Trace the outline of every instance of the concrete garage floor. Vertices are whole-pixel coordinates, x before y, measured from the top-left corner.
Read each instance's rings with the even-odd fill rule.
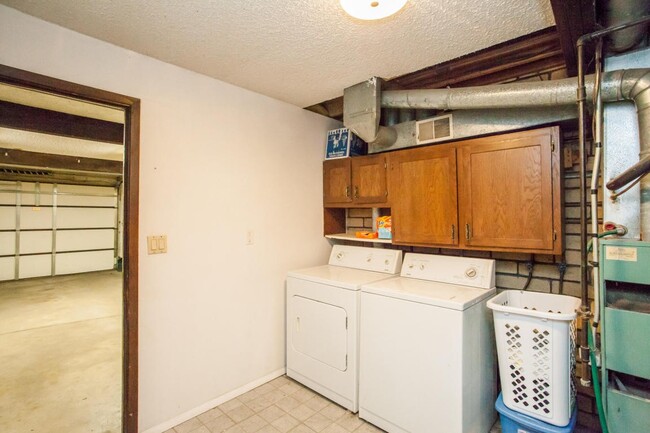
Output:
[[[94,273],[33,279],[0,283],[0,388],[0,432],[24,433],[117,433],[121,431],[122,364],[122,275],[114,270]]]

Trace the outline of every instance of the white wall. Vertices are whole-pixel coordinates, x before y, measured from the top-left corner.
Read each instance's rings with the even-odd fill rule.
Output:
[[[287,270],[325,261],[329,246],[322,236],[321,164],[326,130],[338,126],[336,122],[287,104],[72,32],[0,5],[0,63],[59,78],[136,97],[142,99],[140,205],[140,431],[159,431],[194,412],[202,405],[284,368],[284,278]],[[146,255],[146,235],[168,234],[168,255]],[[245,246],[246,230],[254,230],[254,246]]]

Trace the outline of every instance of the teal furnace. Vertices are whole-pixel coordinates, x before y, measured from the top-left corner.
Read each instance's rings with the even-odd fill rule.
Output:
[[[602,392],[610,433],[650,433],[650,243],[630,240],[605,240],[600,242],[602,246],[600,259],[601,285],[601,345],[603,381]]]

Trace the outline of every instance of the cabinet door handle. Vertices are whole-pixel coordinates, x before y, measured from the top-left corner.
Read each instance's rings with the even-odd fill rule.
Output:
[[[470,224],[466,224],[465,226],[465,230],[466,240],[468,240],[469,241],[471,237],[471,229]]]
[[[350,196],[350,186],[346,186],[345,191],[345,197],[349,198]]]
[[[359,198],[359,190],[358,186],[354,186],[354,198],[357,199]]]
[[[453,242],[455,239],[455,225],[452,225],[451,228],[451,238]]]

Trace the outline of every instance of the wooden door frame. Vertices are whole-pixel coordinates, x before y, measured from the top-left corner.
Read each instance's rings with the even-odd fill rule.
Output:
[[[51,93],[109,105],[123,109],[125,113],[124,160],[124,219],[126,223],[124,227],[123,318],[123,377],[122,432],[127,433],[137,433],[138,425],[138,279],[139,199],[139,166],[140,100],[135,98],[70,82],[53,78],[0,64],[0,82],[45,91]]]

